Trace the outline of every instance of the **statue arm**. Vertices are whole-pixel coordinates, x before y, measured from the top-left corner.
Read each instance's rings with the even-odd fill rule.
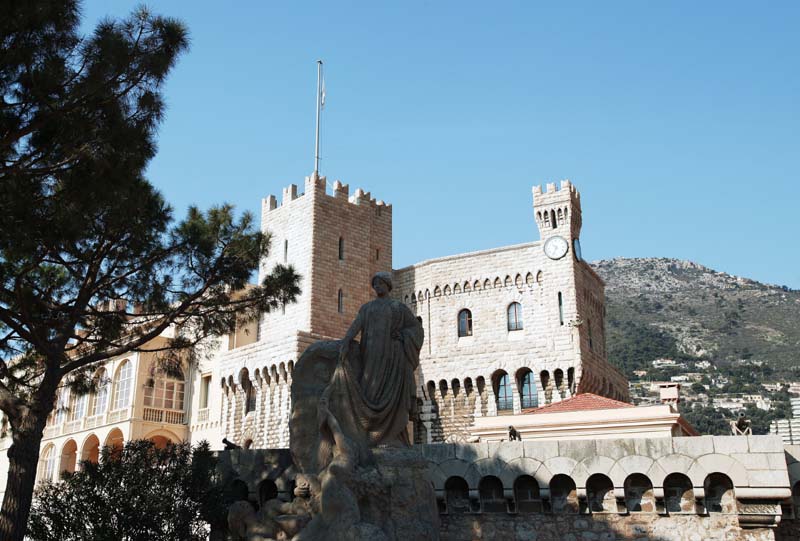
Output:
[[[341,342],[339,360],[340,364],[345,361],[349,352],[350,344],[361,331],[363,327],[363,306],[359,311],[355,319],[349,328]]]

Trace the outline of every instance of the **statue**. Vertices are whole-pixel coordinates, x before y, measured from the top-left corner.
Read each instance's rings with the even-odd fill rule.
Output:
[[[387,296],[392,288],[392,276],[386,272],[378,272],[371,281],[377,298],[363,305],[341,343],[337,369],[331,384],[334,395],[343,406],[338,413],[351,417],[348,421],[357,433],[361,443],[371,447],[381,444],[410,446],[407,427],[412,410],[416,405],[414,371],[419,363],[419,354],[424,338],[424,331],[419,321],[406,305]],[[357,344],[353,341],[359,333],[361,340]]]
[[[292,537],[293,541],[372,541],[406,539],[438,539],[436,504],[430,483],[424,476],[427,467],[418,452],[410,449],[408,424],[416,404],[414,372],[418,365],[424,334],[421,322],[404,304],[387,296],[393,287],[390,273],[379,272],[371,279],[376,298],[360,307],[358,314],[341,341],[319,341],[308,347],[295,366],[292,381],[292,412],[290,422],[290,448],[295,466],[311,479],[311,521]]]

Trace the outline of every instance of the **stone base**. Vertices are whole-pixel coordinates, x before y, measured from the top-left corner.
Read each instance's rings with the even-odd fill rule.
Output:
[[[384,498],[366,498],[359,503],[363,520],[379,526],[390,541],[438,541],[440,526],[434,491],[428,475],[428,463],[417,449],[409,448],[398,448],[391,447],[373,449],[377,469],[387,488],[388,495]]]

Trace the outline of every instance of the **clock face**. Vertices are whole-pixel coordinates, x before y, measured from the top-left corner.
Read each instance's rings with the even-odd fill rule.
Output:
[[[552,259],[560,259],[567,253],[569,245],[567,241],[562,236],[554,236],[547,240],[544,245],[544,251],[547,256]]]
[[[578,238],[573,239],[573,251],[575,255],[575,257],[578,261],[582,261],[582,254],[581,249],[580,242]]]

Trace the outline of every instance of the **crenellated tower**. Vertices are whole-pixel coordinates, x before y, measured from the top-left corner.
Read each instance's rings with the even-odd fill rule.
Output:
[[[545,192],[540,185],[533,186],[533,197],[534,215],[541,238],[544,242],[549,236],[559,235],[571,241],[579,237],[582,223],[580,194],[574,185],[568,180],[562,180],[558,189],[556,183],[547,183]]]

